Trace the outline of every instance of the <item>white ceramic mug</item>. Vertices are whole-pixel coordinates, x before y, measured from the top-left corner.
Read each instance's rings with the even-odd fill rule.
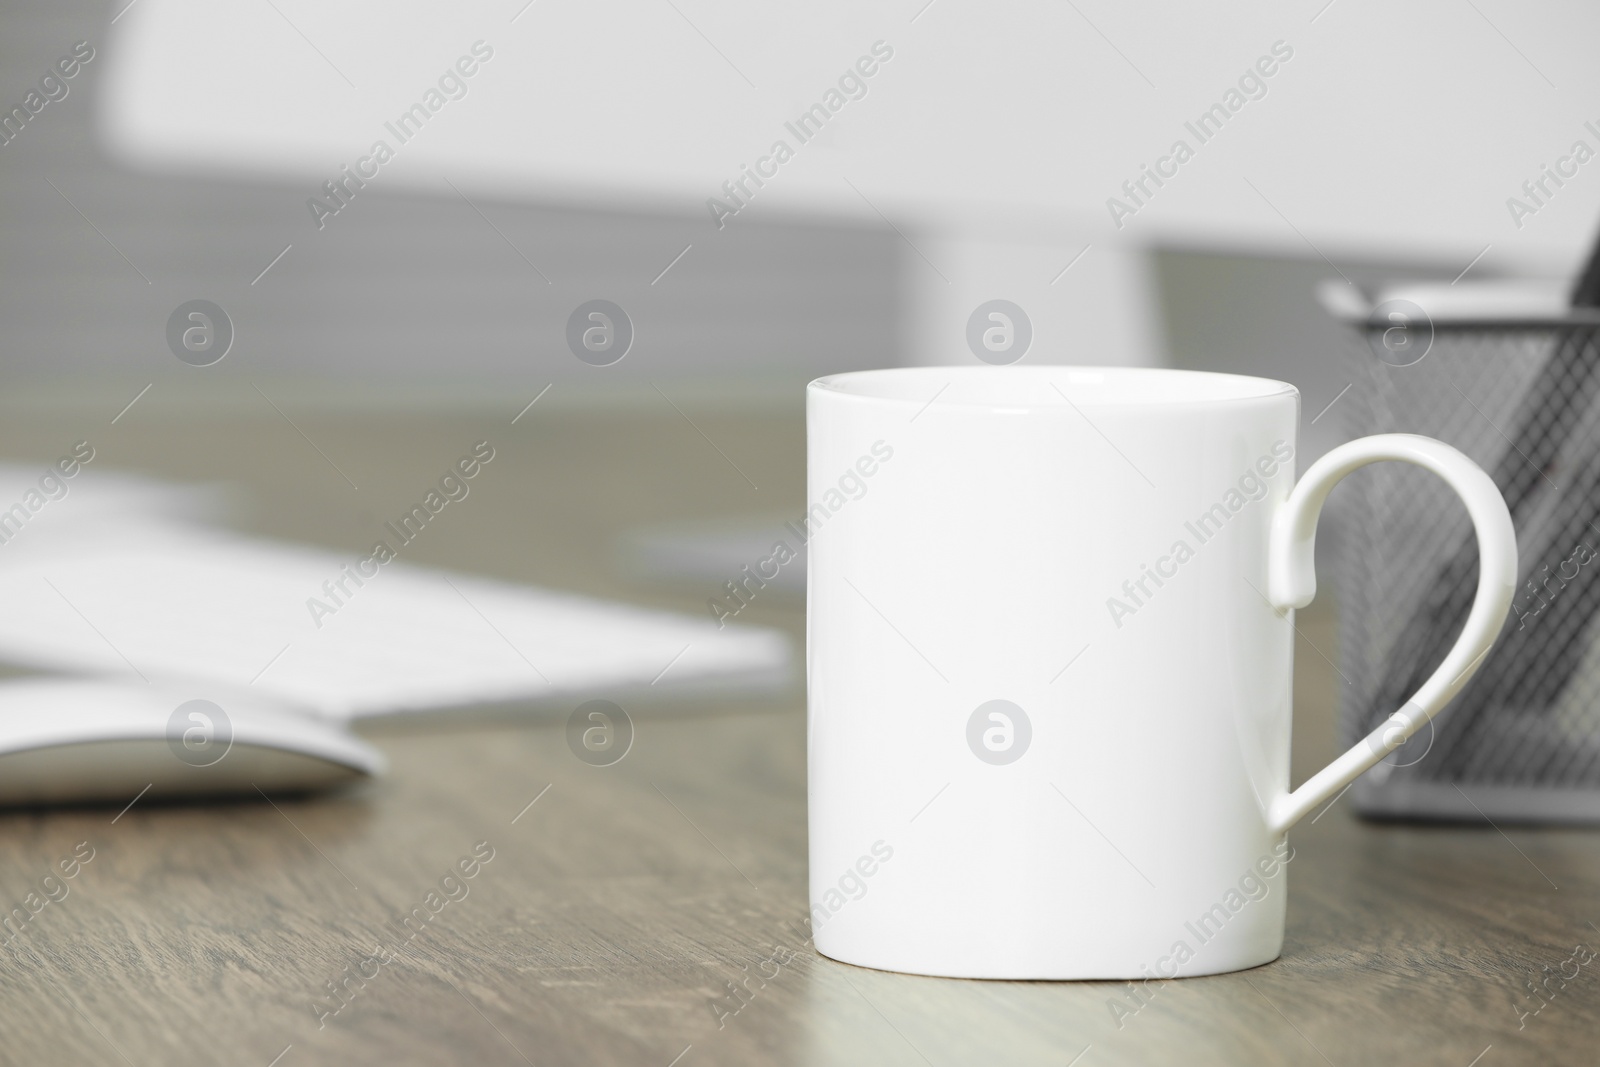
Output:
[[[1490,478],[1453,447],[1411,434],[1367,437],[1335,448],[1293,482],[1299,392],[1265,379],[1171,370],[989,366],[871,371],[821,378],[808,386],[808,620],[810,884],[815,947],[853,964],[932,975],[1024,979],[1171,977],[1238,970],[1276,959],[1283,941],[1288,828],[1394,749],[1445,705],[1473,673],[1505,622],[1517,575],[1510,514]],[[1442,477],[1463,499],[1478,536],[1481,582],[1461,636],[1432,677],[1385,725],[1291,793],[1288,788],[1294,610],[1314,597],[1314,526],[1328,492],[1344,475],[1378,459],[1415,463]]]

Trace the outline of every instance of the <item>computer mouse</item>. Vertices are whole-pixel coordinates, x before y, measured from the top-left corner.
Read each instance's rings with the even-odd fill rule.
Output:
[[[0,682],[0,806],[127,801],[138,795],[153,797],[241,795],[251,797],[325,789],[383,773],[387,764],[381,753],[343,728],[270,701],[232,694],[210,697],[172,686],[87,680],[31,678]]]

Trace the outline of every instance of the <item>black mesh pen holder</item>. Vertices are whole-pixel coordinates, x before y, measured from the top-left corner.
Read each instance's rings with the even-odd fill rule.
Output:
[[[1501,637],[1469,684],[1444,712],[1350,789],[1357,810],[1371,817],[1600,823],[1600,379],[1600,314],[1566,310],[1559,292],[1527,287],[1470,287],[1416,287],[1357,304],[1348,290],[1324,292],[1324,304],[1351,326],[1347,349],[1353,381],[1339,408],[1350,436],[1403,431],[1435,437],[1460,449],[1491,475],[1510,505],[1521,558],[1518,591]],[[1338,500],[1342,532],[1332,569],[1340,610],[1341,736],[1352,745],[1401,707],[1444,656],[1465,621],[1477,584],[1476,543],[1465,511],[1444,483],[1417,467],[1376,463],[1347,483]]]

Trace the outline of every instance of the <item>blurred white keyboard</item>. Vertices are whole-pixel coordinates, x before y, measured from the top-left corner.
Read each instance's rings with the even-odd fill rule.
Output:
[[[0,547],[0,661],[67,672],[206,684],[207,692],[250,691],[335,719],[503,702],[566,702],[643,690],[778,687],[792,676],[790,641],[780,632],[667,613],[390,562],[358,587],[349,579],[334,611],[314,617],[308,599],[336,606],[323,583],[337,582],[353,559],[329,552],[148,519],[60,523]]]

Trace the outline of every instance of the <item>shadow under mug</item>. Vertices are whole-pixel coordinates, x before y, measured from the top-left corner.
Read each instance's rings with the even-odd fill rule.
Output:
[[[840,961],[890,970],[972,978],[1103,979],[1210,974],[1274,960],[1283,943],[1289,827],[1375,764],[1435,715],[1468,680],[1506,621],[1518,567],[1511,518],[1490,477],[1453,447],[1412,434],[1367,437],[1332,449],[1294,482],[1299,393],[1287,383],[1230,375],[1152,369],[1003,366],[880,370],[824,377],[808,386],[808,745],[811,921],[817,950]],[[1460,637],[1433,675],[1385,724],[1291,793],[1288,787],[1294,610],[1314,597],[1314,527],[1329,490],[1350,471],[1382,459],[1418,464],[1443,478],[1463,499],[1479,541],[1480,585]]]

